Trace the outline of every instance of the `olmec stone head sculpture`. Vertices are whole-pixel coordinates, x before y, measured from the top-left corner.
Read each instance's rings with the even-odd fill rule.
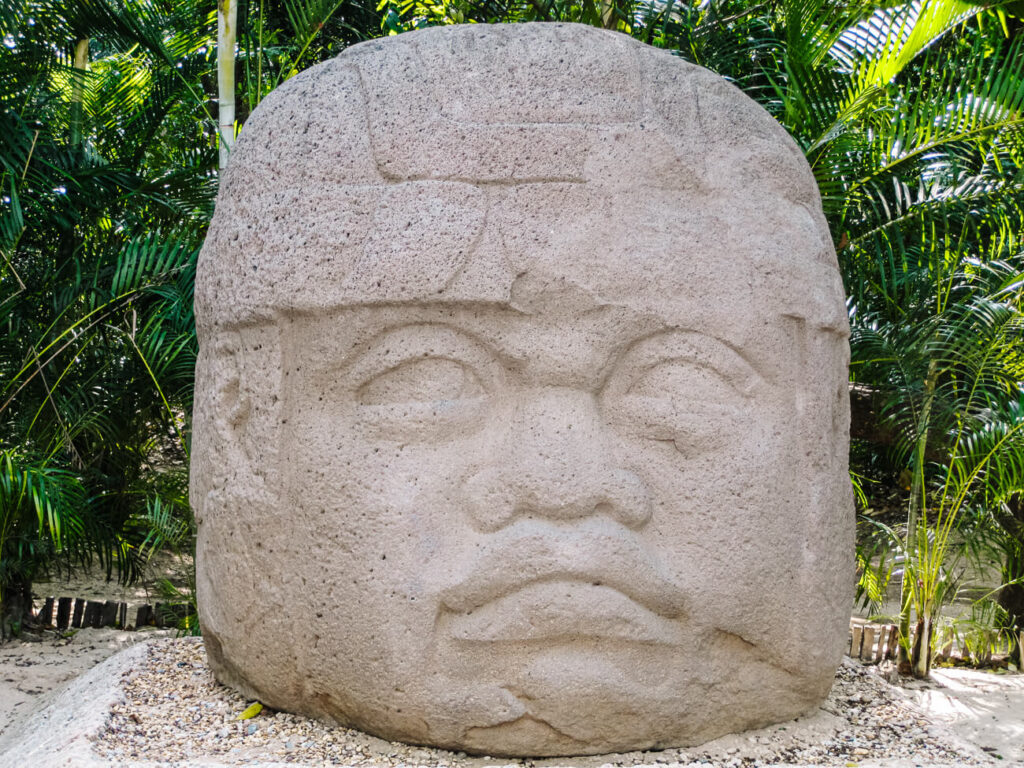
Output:
[[[689,744],[798,715],[817,704],[829,688],[848,623],[852,508],[847,472],[847,321],[835,256],[812,176],[798,148],[766,113],[721,78],[617,34],[569,25],[437,28],[361,45],[286,82],[253,113],[234,152],[200,264],[196,298],[200,337],[192,492],[199,523],[199,607],[211,664],[221,680],[274,707],[326,718],[388,738],[502,755],[565,755]]]

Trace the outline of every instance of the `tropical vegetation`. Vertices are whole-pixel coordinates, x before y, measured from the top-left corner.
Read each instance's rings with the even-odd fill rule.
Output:
[[[848,294],[852,329],[851,400],[853,411],[851,465],[861,513],[861,590],[870,600],[898,572],[905,671],[927,675],[942,605],[953,599],[964,559],[991,562],[1005,584],[992,594],[990,617],[1013,639],[1024,626],[1024,303],[1024,37],[1019,4],[932,0],[899,3],[813,0],[617,0],[251,0],[205,5],[194,0],[0,0],[0,256],[0,303],[7,321],[0,333],[0,604],[5,633],[29,618],[31,582],[45,573],[95,562],[109,574],[132,579],[161,541],[181,543],[192,523],[185,495],[195,342],[191,297],[195,260],[216,196],[219,154],[267,92],[299,71],[359,41],[430,25],[568,20],[618,30],[723,74],[759,102],[788,129],[805,153],[818,181]],[[218,68],[218,16],[222,42],[227,64]]]

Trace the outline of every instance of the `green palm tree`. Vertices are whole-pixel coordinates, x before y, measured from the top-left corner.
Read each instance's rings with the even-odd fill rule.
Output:
[[[174,510],[177,531],[191,518],[182,493],[186,476],[196,342],[191,304],[196,256],[210,218],[217,183],[216,24],[206,3],[190,0],[2,0],[0,12],[0,144],[0,303],[7,321],[0,330],[0,449],[12,451],[22,465],[69,472],[80,480],[86,494],[75,513],[91,533],[87,542],[109,576],[116,570],[131,578],[168,528],[166,510]],[[242,95],[239,121],[277,83],[354,41],[379,33],[379,18],[373,8],[350,2],[244,2],[239,30]],[[47,535],[39,530],[39,571],[71,552],[66,541]],[[35,513],[23,505],[17,515],[24,522]]]
[[[942,569],[965,505],[989,482],[1005,490],[1019,489],[1019,474],[1008,470],[1021,450],[1019,411],[1014,410],[1021,396],[1022,302],[1020,279],[1024,269],[1019,232],[1024,231],[1024,176],[1020,167],[1024,96],[1024,40],[996,22],[999,15],[968,3],[933,1],[888,8],[807,3],[790,3],[779,28],[781,72],[769,73],[775,95],[765,102],[804,148],[820,187],[849,293],[852,328],[852,379],[873,395],[876,408],[870,415],[894,439],[887,448],[912,474],[902,546],[906,560],[901,618],[905,664],[922,677],[929,671],[931,628],[944,598]]]
[[[71,505],[55,505],[52,522],[77,521],[76,526],[28,527],[37,510],[25,504],[7,508],[7,520],[23,550],[34,529],[33,568],[22,568],[10,547],[0,552],[0,590],[73,553],[75,541],[97,557],[109,576],[114,568],[131,577],[139,562],[124,526],[144,505],[155,456],[184,467],[186,414],[190,412],[195,345],[191,300],[195,255],[211,211],[216,180],[214,123],[208,114],[202,79],[208,70],[206,14],[197,3],[43,2],[5,2],[0,20],[8,44],[0,57],[0,302],[7,320],[0,334],[0,445],[22,469],[56,477],[73,476],[84,491]],[[8,613],[26,609],[21,605],[0,605]],[[68,538],[59,531],[83,532]]]
[[[21,622],[31,616],[31,583],[38,573],[53,557],[55,552],[79,553],[93,543],[86,521],[88,505],[80,479],[70,472],[28,460],[14,451],[0,449],[0,608],[0,640],[17,631]]]

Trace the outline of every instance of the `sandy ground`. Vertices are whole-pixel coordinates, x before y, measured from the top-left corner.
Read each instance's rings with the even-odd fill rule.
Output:
[[[97,629],[80,629],[68,638],[61,638],[54,632],[48,632],[29,641],[17,640],[0,645],[0,740],[12,732],[50,698],[51,693],[88,671],[100,662],[121,650],[152,637],[173,635],[173,631],[152,629],[135,632],[128,632],[109,628]]]
[[[98,663],[117,652],[154,637],[172,634],[169,630],[148,630],[129,632],[111,629],[85,629],[68,638],[60,638],[53,632],[34,642],[17,641],[0,646],[0,742],[5,746],[18,738],[22,728],[30,728],[49,711],[68,712],[68,719],[79,717],[74,708],[82,706],[83,691],[101,690],[107,682],[106,677],[91,680],[100,669],[92,670]],[[961,669],[939,669],[928,682],[914,681],[903,685],[903,693],[933,719],[961,739],[980,748],[995,760],[995,764],[1024,766],[1024,675],[1000,674]],[[901,759],[896,761],[866,762],[859,765],[909,766],[932,763]],[[121,673],[113,669],[106,676],[120,678]],[[731,765],[715,761],[709,765]],[[744,761],[733,765],[755,765]]]
[[[135,644],[155,636],[172,636],[174,631],[149,628],[134,633],[110,628],[67,631],[62,638],[57,632],[27,633],[22,638],[0,645],[0,739],[4,738],[49,698],[49,694],[80,676],[108,657]],[[46,598],[66,596],[100,601],[109,600],[128,603],[130,618],[138,605],[154,603],[161,599],[155,586],[158,580],[167,579],[179,587],[186,582],[187,562],[170,553],[160,553],[147,567],[145,580],[126,586],[115,580],[108,581],[99,567],[76,572],[70,577],[56,577],[33,585],[34,604],[37,610]]]
[[[1024,674],[1006,675],[967,669],[939,669],[933,671],[930,681],[910,683],[907,687],[917,704],[937,720],[946,724],[963,739],[978,746],[990,754],[1000,756],[1011,765],[1024,765]]]

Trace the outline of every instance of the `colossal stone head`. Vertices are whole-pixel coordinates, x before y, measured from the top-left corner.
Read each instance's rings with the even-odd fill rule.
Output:
[[[768,114],[718,76],[617,34],[569,24],[431,28],[361,45],[286,82],[252,114],[233,153],[200,262],[195,298],[201,345],[197,374],[192,500],[198,517],[198,603],[210,662],[220,680],[273,707],[325,718],[392,739],[498,755],[565,755],[684,745],[798,716],[824,698],[838,662],[849,616],[853,507],[847,474],[847,320],[836,260],[813,177],[799,149]]]

